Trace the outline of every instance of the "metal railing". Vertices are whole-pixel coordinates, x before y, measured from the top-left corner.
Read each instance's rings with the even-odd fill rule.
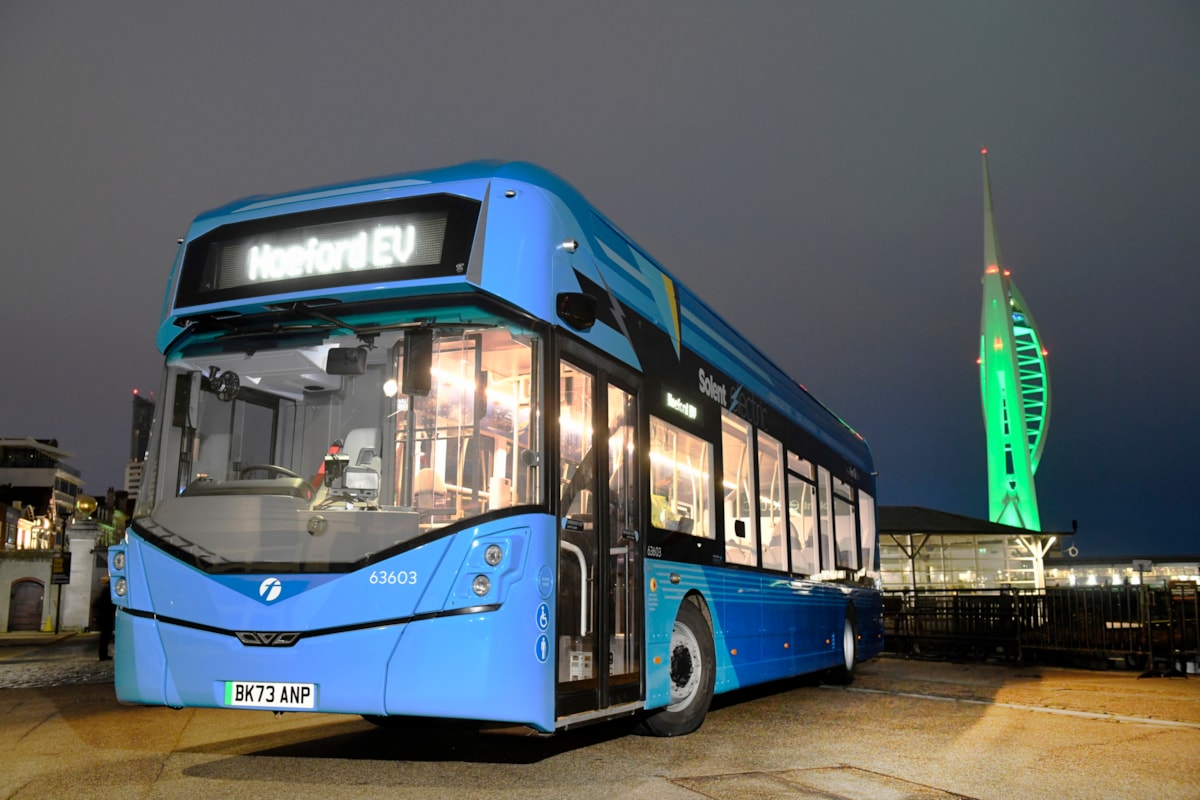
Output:
[[[951,658],[1019,660],[1056,657],[1087,666],[1107,666],[1115,662],[1135,669],[1166,664],[1168,670],[1195,672],[1200,661],[1198,639],[1200,624],[1200,599],[1195,582],[1176,582],[1164,587],[1131,586],[1050,588],[1042,590],[918,590],[886,591],[884,597],[886,650],[900,654]]]

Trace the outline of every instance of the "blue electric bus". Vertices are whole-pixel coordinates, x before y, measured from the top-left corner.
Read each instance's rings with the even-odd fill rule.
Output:
[[[884,638],[877,568],[873,465],[865,440],[745,341],[562,179],[529,163],[480,163],[239,201],[199,216],[179,246],[156,339],[166,364],[140,497],[123,543],[110,549],[111,586],[118,609],[115,686],[119,701],[143,704],[353,713],[382,724],[395,717],[455,718],[551,732],[634,713],[654,735],[685,734],[700,726],[714,693],[809,672],[848,682],[857,662],[880,653]]]

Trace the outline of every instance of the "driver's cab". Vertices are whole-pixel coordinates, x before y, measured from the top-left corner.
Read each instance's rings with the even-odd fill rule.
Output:
[[[136,519],[170,528],[172,537],[241,564],[267,557],[253,542],[260,539],[278,562],[298,543],[322,560],[353,562],[412,537],[512,506],[540,502],[539,365],[539,338],[532,332],[507,323],[492,322],[414,329],[411,324],[361,335],[335,330],[316,337],[309,334],[247,349],[217,338],[169,354],[160,416]],[[296,538],[286,531],[306,531],[311,525],[335,533],[343,528],[352,543],[331,544],[336,536]],[[242,531],[235,539],[231,525]]]

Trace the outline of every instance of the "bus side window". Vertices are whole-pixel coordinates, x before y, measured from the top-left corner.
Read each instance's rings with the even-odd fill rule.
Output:
[[[824,467],[819,467],[817,471],[818,504],[820,537],[820,566],[823,571],[828,571],[836,569],[835,560],[835,547],[833,529],[831,478],[829,471]]]
[[[712,482],[710,477],[714,445],[656,417],[650,416],[651,447],[650,452],[651,474],[652,524],[658,528],[710,539],[715,537]]]
[[[749,424],[726,410],[722,410],[722,479],[725,540],[725,558],[727,563],[746,565],[758,565],[756,528],[758,523],[757,503],[753,502],[753,473],[750,459],[751,447],[751,430]]]
[[[859,499],[859,519],[861,546],[862,553],[860,567],[870,573],[876,571],[876,546],[877,534],[875,516],[875,505],[873,497],[861,491],[858,493]]]
[[[791,538],[791,569],[794,574],[812,576],[819,572],[817,551],[818,547],[817,537],[816,490],[814,482],[814,468],[811,462],[789,451],[787,457],[788,510]]]
[[[758,475],[759,497],[757,503],[762,541],[763,567],[787,572],[788,562],[787,525],[784,513],[783,474],[784,464],[780,442],[760,430],[757,434],[758,456]]]

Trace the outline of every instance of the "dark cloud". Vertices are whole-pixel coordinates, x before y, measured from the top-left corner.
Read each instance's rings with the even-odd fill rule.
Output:
[[[196,213],[235,197],[487,157],[531,159],[565,176],[672,271],[872,441],[881,474],[882,503],[927,505],[982,517],[987,509],[976,365],[982,246],[979,146],[988,145],[1003,258],[1037,317],[1050,351],[1054,409],[1037,485],[1045,527],[1064,528],[1078,518],[1084,552],[1198,551],[1196,378],[1200,178],[1200,11],[1189,3],[653,4],[433,4],[280,2],[253,3],[5,3],[0,6],[0,241],[4,254],[5,389],[0,392],[0,433],[59,437],[94,492],[122,481],[132,388],[156,389],[160,363],[152,342],[176,240]]]

